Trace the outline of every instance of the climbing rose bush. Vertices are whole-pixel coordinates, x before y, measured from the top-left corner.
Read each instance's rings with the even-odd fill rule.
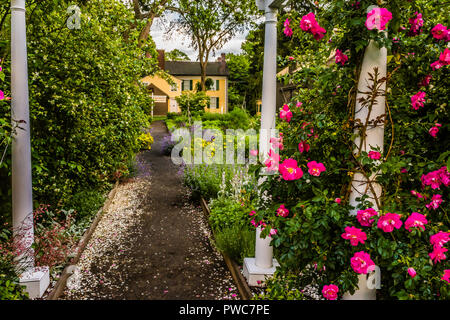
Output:
[[[316,283],[321,296],[327,299],[330,283],[338,288],[337,299],[347,292],[351,294],[357,289],[358,275],[370,273],[378,266],[381,272],[381,289],[377,290],[377,299],[450,299],[448,250],[450,229],[448,195],[450,155],[448,134],[449,54],[445,29],[446,15],[437,10],[440,1],[417,0],[409,2],[394,0],[386,1],[380,11],[366,13],[371,1],[320,1],[313,13],[289,12],[280,20],[289,19],[293,35],[289,38],[290,50],[287,54],[295,59],[285,59],[280,67],[292,65],[295,73],[281,77],[287,83],[297,84],[298,92],[277,116],[277,127],[283,135],[283,149],[276,153],[282,168],[263,182],[262,187],[268,196],[255,211],[254,220],[267,223],[263,236],[267,235],[271,227],[277,229],[277,234],[271,237],[275,255],[281,265],[269,286],[266,297],[276,299],[294,296],[308,299],[303,290],[308,284]],[[367,146],[368,152],[354,153],[355,128],[361,125],[354,118],[359,71],[368,41],[387,48],[387,81],[385,114],[378,119],[385,124],[384,147]],[[351,181],[357,171],[372,177],[383,188],[378,203],[369,202],[367,196],[358,196],[356,207],[350,205]],[[320,42],[310,36],[313,27],[319,20],[325,32]],[[290,212],[287,217],[279,216],[277,212],[281,205]],[[304,174],[289,180],[297,168]],[[378,30],[386,30],[386,37]],[[326,170],[317,167],[320,162]],[[344,51],[347,59],[340,57]],[[276,158],[272,152],[269,159]]]

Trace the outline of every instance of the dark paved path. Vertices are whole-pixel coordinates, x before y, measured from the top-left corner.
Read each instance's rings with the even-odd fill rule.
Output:
[[[95,234],[88,245],[89,249],[84,262],[80,260],[79,269],[84,269],[79,272],[77,285],[66,291],[65,299],[174,299],[178,300],[193,299],[235,299],[238,292],[222,258],[209,244],[207,223],[199,206],[191,203],[188,197],[188,191],[182,185],[181,177],[177,174],[178,169],[171,161],[170,157],[163,155],[160,144],[164,136],[168,134],[167,129],[162,121],[157,121],[152,124],[152,134],[155,140],[151,150],[139,154],[140,171],[138,177],[122,186],[128,190],[116,194],[115,203],[99,224],[100,231]],[[111,234],[109,229],[120,229],[120,219],[132,220],[137,211],[134,223],[124,223],[124,230],[116,230],[120,235],[117,239],[107,236],[107,250],[100,246],[97,240],[102,238],[102,234]],[[131,212],[120,216],[121,208],[134,201]],[[114,221],[114,226],[107,219]]]

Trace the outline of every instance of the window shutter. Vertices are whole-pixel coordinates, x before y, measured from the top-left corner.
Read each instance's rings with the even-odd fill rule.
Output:
[[[216,108],[220,109],[218,108],[220,108],[219,105],[219,97],[217,97],[216,100]]]
[[[188,90],[193,90],[193,80],[190,80],[190,89]]]
[[[181,90],[184,91],[185,90],[184,81],[183,79],[181,82],[181,88],[182,86]]]
[[[219,80],[216,80],[216,89],[215,87],[216,91],[219,91]]]

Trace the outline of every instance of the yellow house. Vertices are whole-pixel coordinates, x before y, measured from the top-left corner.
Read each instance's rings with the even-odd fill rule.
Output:
[[[153,97],[155,103],[153,113],[155,115],[164,115],[170,112],[180,112],[180,109],[176,101],[176,97],[181,95],[185,91],[191,91],[195,90],[201,79],[200,66],[199,62],[183,61],[165,61],[164,50],[158,50],[159,55],[158,59],[160,68],[168,73],[173,83],[172,85],[164,78],[158,75],[144,77],[141,81],[146,84]],[[223,53],[217,62],[208,62],[206,73],[207,78],[211,79],[213,84],[206,93],[210,98],[210,107],[206,111],[217,113],[226,113],[228,110],[228,81],[229,71],[226,64],[225,57]]]

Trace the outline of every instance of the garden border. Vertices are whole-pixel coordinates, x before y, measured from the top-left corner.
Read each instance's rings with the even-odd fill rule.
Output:
[[[79,262],[81,256],[86,246],[95,230],[98,223],[103,215],[104,212],[108,210],[111,203],[115,196],[119,185],[118,179],[115,184],[113,189],[109,192],[108,196],[102,207],[98,211],[91,225],[85,232],[78,244],[78,248],[76,256],[72,258],[68,265],[64,269],[60,277],[55,286],[49,294],[45,300],[57,300],[60,296],[65,288],[67,283],[67,279],[73,274],[75,265]]]
[[[231,259],[228,255],[224,253],[219,251],[222,255],[230,272],[237,287],[240,295],[243,300],[252,300],[253,295],[247,283],[239,269],[239,267],[235,261]],[[206,218],[209,220],[210,210],[206,201],[202,196],[200,200],[203,211]],[[214,239],[214,235],[211,229],[212,238]],[[213,245],[210,240],[210,244]],[[209,222],[208,225],[209,227]]]

